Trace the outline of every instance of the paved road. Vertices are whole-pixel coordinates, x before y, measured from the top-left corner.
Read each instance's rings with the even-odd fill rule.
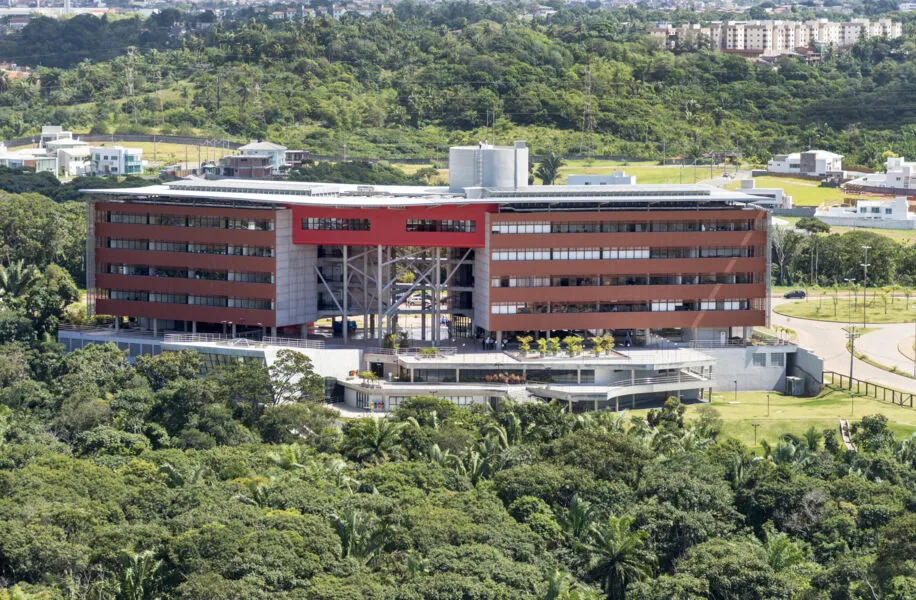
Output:
[[[788,317],[772,312],[772,324],[792,328],[798,333],[798,344],[811,350],[824,359],[824,369],[844,374],[849,374],[850,355],[846,348],[846,332],[842,329],[845,324]],[[912,335],[912,324],[904,324],[899,327],[895,325],[875,326],[882,328],[860,338],[867,348],[882,348],[881,357],[892,352],[897,353],[896,347],[899,341],[908,335]],[[853,366],[853,377],[894,387],[903,390],[916,392],[916,380],[893,374],[855,359]],[[879,354],[873,354],[866,349],[865,353],[874,356],[874,360],[883,364],[894,364],[892,360],[887,363],[879,359]],[[785,302],[792,302],[779,298],[773,298],[772,305],[777,306]]]

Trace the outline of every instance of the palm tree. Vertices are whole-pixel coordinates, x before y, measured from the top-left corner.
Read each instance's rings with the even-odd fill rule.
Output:
[[[388,530],[375,516],[358,510],[346,509],[339,513],[332,513],[331,518],[332,523],[341,541],[343,558],[352,558],[365,564],[371,560],[384,544],[387,537]]]
[[[116,596],[117,600],[152,600],[156,598],[157,574],[162,565],[162,560],[155,560],[153,551],[147,551],[137,554],[127,554],[122,557],[121,569],[118,575],[119,581],[118,592]]]
[[[591,558],[591,572],[601,581],[610,600],[624,600],[627,585],[632,582],[645,580],[653,575],[653,567],[657,560],[654,554],[646,548],[647,533],[643,531],[631,531],[633,521],[631,517],[615,517],[611,516],[605,525],[592,528],[592,541],[586,546]]]
[[[820,441],[823,437],[822,433],[816,430],[814,426],[811,426],[804,434],[805,439],[809,450],[812,451],[817,451],[820,443]]]
[[[803,551],[785,534],[776,532],[771,523],[764,527],[765,533],[764,547],[769,565],[774,571],[779,572],[783,571],[793,566],[804,562],[805,558]]]
[[[8,265],[0,265],[0,297],[9,298],[8,302],[24,296],[28,291],[40,278],[41,274],[34,266],[30,265],[26,266],[23,260],[19,260]]]
[[[388,458],[390,453],[398,444],[400,440],[400,433],[406,424],[398,423],[385,419],[368,419],[361,426],[361,433],[355,441],[354,456],[361,461],[371,457],[377,460],[384,460]]]
[[[535,172],[536,176],[541,179],[544,185],[552,185],[558,177],[560,168],[566,164],[562,158],[553,152],[549,152],[540,162]]]
[[[566,511],[559,516],[560,523],[573,540],[579,541],[585,538],[590,532],[594,522],[595,514],[594,508],[590,502],[581,499],[577,493],[572,498]]]

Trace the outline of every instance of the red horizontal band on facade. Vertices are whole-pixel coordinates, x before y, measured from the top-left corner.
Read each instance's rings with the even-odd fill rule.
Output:
[[[137,203],[97,202],[95,206],[97,212],[108,211],[135,214],[159,214],[182,215],[199,217],[206,216],[245,219],[273,219],[277,210],[272,208],[260,209],[244,209],[215,206],[192,206],[180,204],[154,203]]]
[[[134,276],[103,273],[98,273],[96,277],[96,287],[106,289],[146,291],[207,296],[220,296],[242,298],[268,299],[275,300],[275,284],[192,279],[148,276]]]
[[[693,258],[671,259],[625,259],[579,260],[525,261],[490,261],[490,277],[509,276],[545,276],[659,274],[698,273],[766,273],[766,260],[763,256],[753,258]]]
[[[509,302],[599,302],[670,300],[690,300],[694,299],[717,300],[762,298],[766,297],[766,286],[762,284],[700,284],[696,285],[593,286],[517,288],[491,288],[490,293],[490,303]]]
[[[248,257],[244,256],[208,254],[103,248],[96,248],[96,262],[100,264],[150,265],[150,266],[196,268],[229,271],[271,273],[275,273],[275,259],[268,257]]]
[[[371,246],[376,245],[400,247],[436,247],[481,248],[485,246],[487,231],[486,214],[496,210],[496,205],[479,205],[412,207],[400,209],[376,208],[329,208],[310,206],[292,206],[293,242],[297,244],[318,245],[340,245]],[[475,231],[471,233],[457,232],[433,232],[407,231],[408,219],[415,220],[475,220]],[[370,229],[366,231],[326,230],[304,230],[301,221],[306,218],[345,219],[369,219]]]
[[[620,247],[653,247],[658,248],[681,247],[740,247],[766,244],[766,231],[709,231],[707,232],[683,232],[665,233],[657,232],[635,233],[560,233],[538,234],[493,234],[490,238],[490,249],[565,248]]]
[[[96,314],[140,317],[173,320],[195,321],[207,323],[215,323],[230,322],[240,325],[273,327],[276,323],[275,312],[271,310],[244,309],[161,303],[98,299],[96,303]]]
[[[762,326],[766,324],[766,311],[750,310],[734,311],[658,312],[545,314],[489,315],[490,331],[575,330],[686,328],[748,326]]]
[[[736,208],[734,209],[712,210],[655,210],[633,211],[597,211],[569,212],[542,212],[520,213],[508,212],[491,214],[491,223],[522,222],[618,222],[707,222],[717,220],[767,220],[767,211]]]
[[[226,244],[271,247],[275,246],[276,238],[276,231],[267,231],[232,229],[209,228],[113,223],[102,222],[96,224],[96,237],[102,237],[128,239],[144,239],[162,241],[173,241],[193,243],[203,243]]]

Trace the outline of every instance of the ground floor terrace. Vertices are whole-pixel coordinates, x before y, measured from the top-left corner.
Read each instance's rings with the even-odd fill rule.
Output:
[[[757,390],[786,390],[789,379],[803,371],[812,382],[819,381],[822,368],[807,352],[792,345],[778,343],[758,345],[740,340],[671,342],[650,331],[649,345],[572,351],[564,348],[546,353],[482,345],[473,340],[458,340],[454,346],[382,348],[356,339],[345,344],[328,341],[263,336],[237,337],[219,334],[159,333],[109,328],[64,328],[58,334],[66,352],[77,350],[88,344],[113,342],[132,356],[188,349],[203,355],[206,371],[241,360],[254,360],[270,366],[280,350],[291,349],[309,356],[316,372],[325,378],[327,401],[341,403],[357,411],[385,412],[396,408],[407,398],[429,395],[450,399],[460,405],[489,404],[504,399],[561,403],[574,411],[633,408],[659,405],[669,396],[706,401],[714,391]]]

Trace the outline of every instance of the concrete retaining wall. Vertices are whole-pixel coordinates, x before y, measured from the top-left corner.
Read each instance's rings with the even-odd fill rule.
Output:
[[[836,217],[818,216],[817,218],[827,224],[833,226],[855,227],[865,229],[906,230],[911,230],[916,229],[916,220],[893,220],[869,219],[850,217]]]
[[[799,347],[796,352],[795,363],[792,374],[793,376],[800,377],[805,380],[806,393],[813,396],[819,393],[823,387],[822,383],[823,379],[823,360],[813,352],[804,348]]]
[[[785,209],[780,209],[776,208],[771,210],[771,213],[775,216],[800,217],[813,217],[817,207],[795,207],[797,208]]]
[[[797,352],[795,346],[748,346],[744,348],[703,348],[702,352],[715,358],[713,390],[719,393],[734,392],[736,380],[739,391],[755,391],[768,390],[785,391],[786,364],[792,359],[785,355]],[[759,361],[764,360],[764,366],[754,360],[754,355],[765,355],[765,359],[755,359]],[[771,355],[782,355],[782,365],[779,364],[779,359],[774,359]]]

